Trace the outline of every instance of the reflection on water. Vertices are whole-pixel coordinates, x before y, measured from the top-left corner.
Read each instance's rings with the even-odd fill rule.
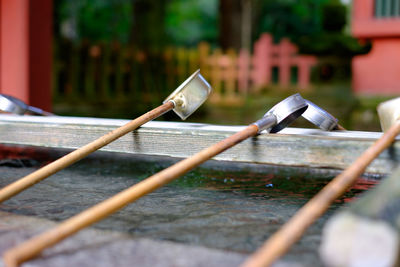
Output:
[[[176,181],[156,191],[121,210],[109,218],[97,223],[95,227],[127,232],[135,236],[186,243],[247,253],[254,251],[259,246],[300,208],[303,204],[320,190],[332,177],[320,177],[311,171],[299,173],[294,170],[273,167],[255,172],[248,168],[244,170],[217,167],[212,169],[198,168]],[[111,196],[172,164],[172,162],[143,161],[126,156],[111,156],[109,152],[106,156],[94,156],[56,174],[17,196],[0,205],[0,210],[27,215],[33,215],[54,220],[63,220]],[[309,229],[304,237],[294,247],[286,257],[319,265],[317,252],[322,224],[334,210],[345,202],[351,200],[361,192],[374,185],[376,181],[360,179],[357,184],[330,208],[327,214]],[[32,167],[19,168],[0,166],[1,177],[0,187],[33,171]]]

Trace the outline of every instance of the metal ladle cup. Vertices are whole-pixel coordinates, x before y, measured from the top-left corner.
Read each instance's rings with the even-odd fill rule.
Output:
[[[286,127],[290,124],[305,112],[308,107],[306,100],[302,98],[298,93],[288,97],[280,102],[274,106],[265,114],[263,118],[254,123],[259,129],[259,133],[264,130],[266,130],[270,133],[274,133],[278,132]]]
[[[308,100],[305,100],[308,106],[307,110],[302,114],[302,118],[303,117],[321,129],[325,131],[327,131],[336,130],[341,128],[338,124],[338,119],[333,116],[329,113],[315,104]]]
[[[188,117],[204,103],[208,96],[211,92],[211,88],[210,84],[206,81],[200,73],[200,70],[197,70],[166,98],[163,103],[170,101],[174,102],[175,106],[173,110],[183,121]]]
[[[0,110],[6,112],[15,114],[22,115],[28,112],[32,113],[33,114],[45,116],[50,116],[54,115],[54,114],[42,110],[42,109],[28,105],[19,99],[8,95],[2,94],[0,94]]]

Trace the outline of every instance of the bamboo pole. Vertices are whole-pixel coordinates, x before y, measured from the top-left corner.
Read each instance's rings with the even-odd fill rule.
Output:
[[[175,107],[173,101],[169,101],[164,104],[154,109],[131,121],[117,129],[114,130],[90,143],[82,147],[77,149],[63,157],[28,175],[5,187],[0,190],[0,203],[8,199],[35,184],[55,173],[67,167],[85,157],[91,153],[108,144],[129,132],[134,130],[145,123],[158,117]]]
[[[357,180],[371,162],[384,150],[390,146],[400,132],[400,120],[397,120],[385,134],[380,138],[370,147],[352,164],[323,188],[323,189],[308,202],[286,223],[273,235],[249,258],[244,262],[243,267],[254,267],[269,266],[286,252],[300,238],[307,228],[319,218],[329,207],[333,201],[345,193]]]
[[[216,155],[246,139],[257,134],[259,129],[258,125],[252,124],[243,130],[210,147],[203,150],[191,157],[183,160],[168,168],[142,181],[106,200],[78,214],[63,222],[56,227],[13,248],[5,252],[4,259],[6,266],[10,267],[14,267],[36,256],[44,249],[53,245],[84,228],[100,220],[113,213],[139,198],[176,179],[185,173]]]
[[[337,126],[337,130],[344,131],[346,130],[342,125],[338,124]]]

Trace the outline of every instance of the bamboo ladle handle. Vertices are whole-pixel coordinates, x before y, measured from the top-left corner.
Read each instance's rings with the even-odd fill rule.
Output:
[[[100,220],[122,208],[128,204],[143,196],[172,181],[202,163],[240,142],[248,138],[257,134],[259,128],[253,124],[243,130],[225,139],[214,145],[203,150],[191,157],[183,160],[160,172],[142,181],[106,200],[78,214],[63,222],[54,228],[25,242],[20,245],[5,252],[4,257],[4,261],[8,267],[14,267],[34,257],[46,248],[51,246],[82,229]]]
[[[346,130],[342,125],[338,124],[337,126],[337,130],[344,131]]]
[[[287,222],[274,234],[252,255],[246,260],[242,267],[254,267],[269,266],[289,249],[302,235],[307,228],[313,223],[328,209],[332,202],[345,193],[356,181],[360,175],[364,172],[366,168],[381,152],[390,146],[400,132],[400,120],[397,120],[387,132],[380,138],[346,169],[325,186],[322,190],[309,201]]]
[[[67,167],[85,157],[91,153],[110,143],[115,140],[131,131],[132,131],[144,124],[160,116],[175,107],[173,101],[169,101],[164,104],[146,113],[139,117],[116,129],[88,144],[73,151],[61,158],[28,175],[5,187],[0,190],[0,203],[10,198],[24,190],[57,172]]]

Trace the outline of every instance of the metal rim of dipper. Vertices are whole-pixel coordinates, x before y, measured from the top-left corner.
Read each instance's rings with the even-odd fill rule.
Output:
[[[0,110],[6,112],[15,114],[19,115],[23,115],[27,112],[29,112],[36,115],[49,116],[55,115],[53,114],[36,107],[31,106],[27,104],[21,100],[12,96],[4,94],[0,94]]]

